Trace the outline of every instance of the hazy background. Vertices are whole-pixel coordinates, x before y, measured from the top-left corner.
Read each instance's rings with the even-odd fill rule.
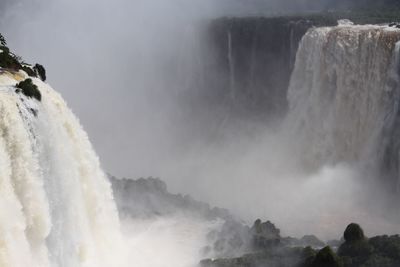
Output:
[[[197,71],[203,57],[207,55],[207,45],[201,35],[208,19],[223,15],[244,15],[279,14],[292,11],[312,11],[332,8],[335,4],[348,5],[352,1],[316,1],[206,0],[117,0],[113,1],[99,0],[0,0],[0,31],[7,39],[10,47],[28,62],[39,62],[46,67],[50,84],[63,95],[86,129],[106,171],[116,176],[134,178],[152,176],[158,176],[166,181],[173,192],[189,193],[201,200],[230,209],[250,222],[258,217],[272,220],[287,233],[315,233],[327,238],[337,236],[351,220],[368,218],[367,232],[378,233],[381,228],[388,231],[392,230],[391,218],[378,213],[372,221],[360,206],[379,205],[364,198],[359,176],[348,166],[328,166],[310,177],[308,173],[294,172],[297,163],[273,131],[262,124],[252,125],[237,124],[223,129],[224,138],[214,139],[201,133],[214,131],[203,127],[215,127],[215,131],[222,131],[217,123],[209,124],[205,121],[187,116],[192,111],[177,100],[186,90],[193,90],[191,82],[200,75]]]

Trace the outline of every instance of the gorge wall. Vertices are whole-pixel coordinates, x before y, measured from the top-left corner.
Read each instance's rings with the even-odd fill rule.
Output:
[[[267,121],[277,117],[282,118],[287,112],[288,104],[286,96],[292,71],[294,67],[296,54],[300,41],[307,31],[312,27],[335,26],[338,20],[348,18],[357,24],[380,23],[389,22],[396,17],[370,15],[354,12],[343,13],[337,12],[320,13],[301,16],[262,17],[229,17],[217,19],[211,22],[208,27],[206,36],[212,56],[206,60],[207,71],[203,74],[205,83],[203,94],[208,96],[207,101],[229,106],[229,110],[239,116]]]

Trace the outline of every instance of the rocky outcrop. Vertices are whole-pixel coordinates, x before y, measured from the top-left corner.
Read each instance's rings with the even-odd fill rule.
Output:
[[[208,259],[201,262],[201,267],[261,267],[259,266],[299,267],[396,267],[400,266],[400,238],[398,235],[394,236],[379,236],[368,239],[364,235],[360,226],[356,224],[350,224],[346,229],[344,233],[345,242],[340,246],[337,253],[328,246],[319,249],[315,248],[301,246],[293,247],[280,243],[280,245],[272,246],[245,254],[242,257],[217,259],[212,260]],[[315,241],[314,238],[306,237],[301,240],[311,239]]]
[[[250,231],[252,238],[252,245],[257,249],[261,248],[262,249],[272,247],[279,245],[281,237],[280,234],[280,230],[276,228],[274,224],[269,221],[263,223],[259,218],[258,220],[256,220]]]
[[[119,179],[109,175],[110,182],[111,181],[115,199],[121,216],[138,217],[150,217],[171,215],[177,213],[187,213],[191,215],[203,217],[207,219],[215,219],[219,218],[227,220],[231,218],[230,214],[227,210],[215,207],[213,208],[208,204],[195,200],[188,195],[172,194],[168,192],[166,183],[158,178],[148,177],[150,178],[141,178],[136,180],[123,178]]]

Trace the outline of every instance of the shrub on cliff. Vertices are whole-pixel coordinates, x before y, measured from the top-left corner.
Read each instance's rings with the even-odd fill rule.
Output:
[[[346,242],[354,242],[364,240],[365,238],[363,230],[359,225],[355,223],[350,223],[345,230],[344,234],[344,238]]]
[[[343,265],[340,258],[335,254],[329,246],[327,246],[318,252],[310,266],[311,267],[342,267]]]
[[[41,65],[39,64],[35,64],[34,68],[33,68],[36,73],[40,78],[42,81],[46,81],[46,72],[45,68]]]
[[[10,50],[7,46],[7,44],[5,39],[0,33],[0,68],[3,68],[8,69],[14,71],[24,70],[30,77],[40,77],[41,80],[45,81],[46,79],[46,73],[45,69],[42,65],[38,64],[37,64],[32,68],[30,65],[23,62],[22,58],[10,52]]]
[[[37,75],[33,69],[29,66],[28,65],[24,65],[23,67],[22,65],[22,70],[26,72],[30,77],[37,77]]]
[[[15,86],[19,89],[17,89],[16,92],[21,92],[28,97],[32,97],[38,100],[39,101],[41,101],[41,94],[39,90],[36,85],[31,82],[33,81],[29,78],[23,81],[22,81]]]
[[[389,236],[385,235],[383,236],[377,236],[369,239],[369,243],[373,249],[373,255],[369,258],[365,264],[365,267],[375,266],[384,267],[394,267],[400,266],[400,235]]]
[[[305,247],[302,252],[302,256],[303,262],[300,266],[301,267],[307,267],[312,266],[313,263],[316,256],[316,252],[312,247],[308,246],[309,247]]]
[[[7,46],[7,43],[5,39],[1,33],[0,34],[0,42],[1,46]]]
[[[10,53],[8,48],[4,46],[1,46],[0,48],[2,51],[0,54],[0,67],[2,68],[6,68],[14,70],[18,70],[22,68],[22,66],[15,56],[14,56]]]

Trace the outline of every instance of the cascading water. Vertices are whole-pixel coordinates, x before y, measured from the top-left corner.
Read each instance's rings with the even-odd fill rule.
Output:
[[[381,161],[385,128],[392,128],[393,116],[396,116],[399,97],[398,62],[395,58],[396,44],[400,39],[400,30],[384,26],[375,26],[371,25],[357,26],[347,24],[334,27],[316,28],[309,30],[302,40],[298,51],[294,70],[291,79],[288,95],[290,110],[285,124],[295,136],[296,146],[306,164],[317,167],[325,163],[352,162],[377,163]]]
[[[228,52],[227,56],[229,64],[229,76],[230,92],[230,96],[232,100],[234,100],[236,96],[235,81],[235,68],[232,50],[232,36],[230,30],[228,33]]]
[[[33,79],[42,94],[41,102],[16,92],[15,83],[27,77],[23,72],[13,73],[3,71],[0,75],[0,229],[0,266],[14,267],[43,266],[120,266],[119,257],[115,255],[121,245],[118,216],[109,182],[100,168],[98,158],[93,150],[86,134],[59,94],[38,79]]]

